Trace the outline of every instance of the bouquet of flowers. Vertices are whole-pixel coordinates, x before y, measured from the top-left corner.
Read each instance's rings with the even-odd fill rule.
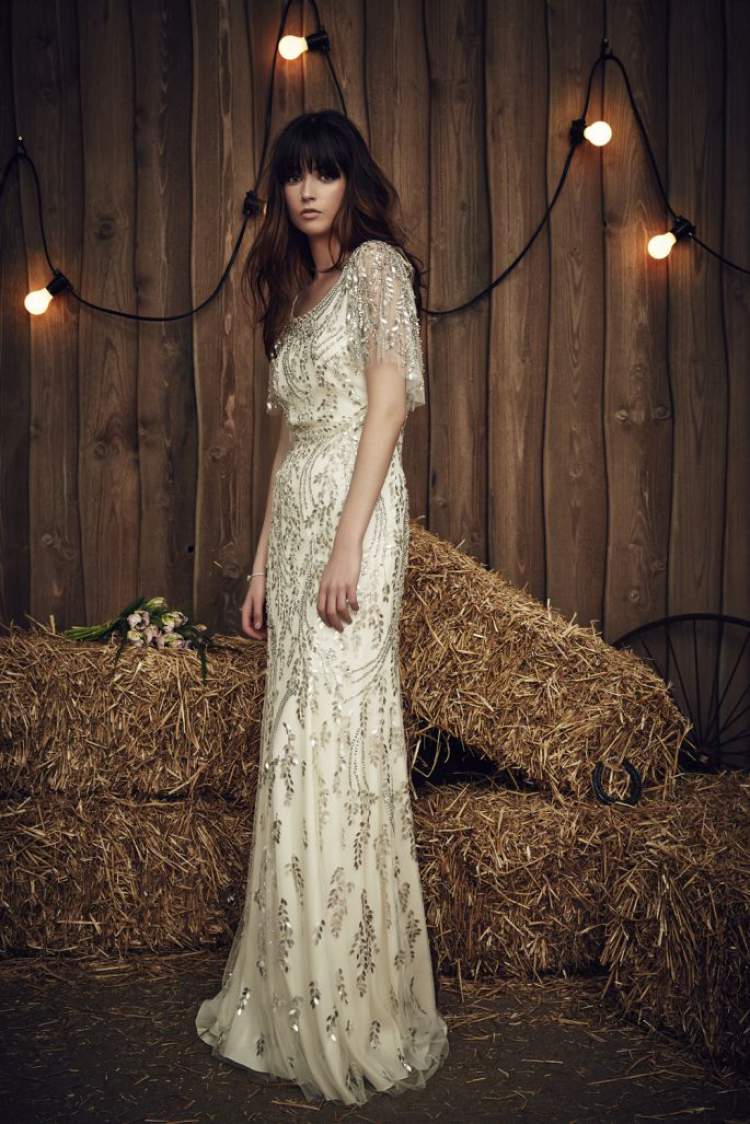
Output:
[[[123,609],[117,617],[103,624],[90,626],[74,626],[63,631],[62,635],[69,640],[107,640],[111,637],[119,637],[119,644],[113,667],[115,667],[124,647],[129,643],[144,647],[197,649],[200,653],[202,682],[206,683],[207,667],[206,651],[211,644],[211,636],[205,624],[193,624],[183,612],[169,609],[165,598],[159,596],[148,599],[141,597]]]

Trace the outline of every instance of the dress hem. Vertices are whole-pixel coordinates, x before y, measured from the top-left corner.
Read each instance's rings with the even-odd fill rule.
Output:
[[[444,1063],[449,1053],[447,1026],[441,1017],[436,1032],[432,1037],[427,1058],[428,1065],[419,1068],[409,1061],[412,1067],[410,1072],[382,1087],[376,1086],[366,1074],[362,1074],[362,1080],[365,1090],[365,1097],[327,1096],[316,1084],[292,1076],[276,1074],[270,1071],[257,1069],[223,1051],[220,1045],[220,1034],[210,1027],[200,1028],[196,1022],[198,1037],[210,1047],[211,1055],[244,1072],[257,1084],[269,1086],[288,1085],[300,1090],[308,1102],[322,1103],[337,1102],[349,1105],[368,1103],[377,1093],[384,1093],[390,1096],[398,1096],[408,1092],[424,1089],[427,1082]]]

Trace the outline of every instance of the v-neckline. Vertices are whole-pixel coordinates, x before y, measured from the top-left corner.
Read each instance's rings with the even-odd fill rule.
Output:
[[[328,299],[337,288],[344,276],[345,270],[352,256],[351,253],[349,257],[342,267],[340,272],[337,278],[324,295],[312,308],[297,316],[293,315],[290,318],[290,323],[296,323],[305,319],[317,311]],[[294,297],[292,312],[296,306],[297,301],[299,294]]]

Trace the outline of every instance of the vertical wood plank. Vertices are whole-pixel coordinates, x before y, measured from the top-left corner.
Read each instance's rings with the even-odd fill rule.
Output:
[[[722,599],[724,612],[750,619],[750,521],[748,517],[748,495],[750,482],[750,277],[725,266],[722,271],[723,329],[727,352],[728,401],[726,461],[726,508],[723,532]],[[750,181],[750,90],[746,65],[750,52],[750,5],[744,0],[725,0],[726,53],[725,107],[724,212],[722,251],[727,258],[750,269],[750,213],[747,202],[747,185]],[[750,724],[746,707],[750,694],[750,649],[742,651],[739,636],[733,637],[723,654],[722,672],[727,678],[737,666],[733,690],[720,708],[728,736],[737,739],[731,746],[736,752],[735,762],[750,765]]]
[[[724,603],[727,610],[750,619],[750,521],[748,517],[748,490],[750,481],[750,277],[725,266],[722,287],[724,328],[727,344],[730,412],[727,439],[727,506],[724,533]],[[727,84],[724,201],[725,212],[722,252],[729,259],[750,269],[750,210],[743,186],[750,183],[750,101],[746,60],[750,55],[750,6],[743,0],[727,0]]]
[[[110,618],[138,593],[139,528],[141,496],[138,463],[137,413],[137,329],[135,322],[83,307],[79,315],[79,485],[84,589],[87,621],[98,622]],[[133,126],[133,42],[128,8],[102,0],[79,0],[78,20],[80,43],[81,105],[84,164],[83,230],[80,290],[87,299],[114,309],[134,311],[135,301],[133,286],[135,191],[135,169],[132,146]]]
[[[547,596],[557,609],[570,616],[577,611],[579,623],[601,622],[605,575],[607,502],[602,423],[604,337],[603,242],[601,211],[601,153],[585,141],[574,155],[565,185],[551,214],[551,293],[544,463],[544,502],[547,554]],[[600,0],[558,0],[547,3],[550,74],[548,196],[555,191],[569,147],[569,124],[582,113],[590,67],[599,52],[603,30]],[[601,75],[596,75],[587,120],[592,122],[601,116]]]
[[[378,47],[365,39],[365,0],[344,5],[320,0],[318,7],[321,22],[330,37],[337,76],[345,98],[348,115],[367,139],[369,133],[364,85],[364,69],[365,51]],[[298,80],[302,83],[304,113],[331,108],[344,112],[324,52],[306,52],[292,65],[298,68]],[[312,5],[304,4],[302,8],[302,34],[310,35],[318,28]]]
[[[28,319],[31,340],[29,460],[29,494],[30,612],[35,619],[54,617],[57,628],[84,620],[81,532],[78,490],[79,394],[79,302],[62,292],[40,317],[18,308],[19,317]],[[13,32],[13,54],[25,64],[15,68],[20,133],[28,137],[27,149],[36,166],[40,184],[47,242],[53,263],[78,289],[81,269],[82,167],[78,24],[74,5],[17,4]],[[52,278],[40,234],[36,191],[30,166],[24,165],[21,173],[24,186],[24,236],[31,250],[28,289],[42,289]]]
[[[399,192],[401,204],[400,220],[407,231],[407,247],[427,266],[429,259],[429,236],[430,216],[426,201],[429,197],[429,134],[430,104],[422,2],[417,0],[367,0],[365,12],[364,76],[370,151]],[[426,405],[410,413],[405,429],[402,456],[409,496],[410,513],[414,518],[426,516],[428,499],[430,418],[430,372],[425,362]],[[428,306],[429,274],[424,270],[422,295],[423,305]],[[426,317],[422,316],[423,350],[427,340]]]
[[[484,288],[491,278],[489,209],[486,176],[484,92],[484,5],[477,0],[440,1],[425,8],[431,97],[430,144],[431,271],[430,308],[454,308]],[[431,425],[429,527],[483,562],[487,560],[487,369],[489,313],[487,298],[449,316],[431,318],[428,328],[428,357],[431,380]]]
[[[15,315],[28,325],[32,344],[28,374],[30,396],[29,449],[29,537],[31,616],[40,621],[54,617],[57,628],[85,620],[78,496],[78,337],[80,304],[65,292],[51,302],[45,314],[34,317],[19,304]],[[19,130],[25,137],[40,180],[45,231],[53,263],[77,286],[80,274],[82,170],[78,35],[75,5],[55,10],[54,6],[20,4],[14,8],[14,56],[25,64],[15,69],[16,95],[20,110]],[[47,286],[53,275],[42,246],[37,197],[29,164],[18,166],[23,185],[23,230],[30,251],[29,291]]]
[[[268,415],[265,411],[270,366],[264,352],[260,327],[254,324],[252,307],[245,302],[244,309],[252,335],[247,364],[243,368],[243,377],[250,379],[253,408],[253,472],[247,487],[247,495],[251,508],[250,538],[246,553],[246,573],[250,571],[265,513],[270,481],[270,470],[279,439],[281,415]],[[253,141],[253,161],[247,164],[248,188],[255,184],[260,168],[268,93],[283,0],[247,0],[245,17],[249,36],[249,57],[251,61],[251,81]],[[259,192],[263,202],[267,197],[267,167],[273,140],[284,125],[302,110],[303,87],[299,60],[288,62],[279,56],[276,65],[270,134]],[[300,7],[292,5],[284,34],[301,34],[302,27]],[[259,216],[248,228],[247,244],[238,259],[238,267],[244,263],[261,220]]]
[[[252,519],[248,500],[254,455],[247,435],[253,432],[253,388],[242,358],[250,353],[252,329],[240,288],[239,270],[233,270],[212,302],[193,318],[193,346],[198,422],[198,470],[194,601],[205,624],[232,632],[239,630],[239,610],[246,586],[244,579]],[[240,228],[247,169],[252,166],[252,145],[247,28],[242,0],[224,0],[208,6],[195,0],[192,5],[194,74],[193,93],[193,217],[192,268],[193,306],[199,304],[216,285],[228,261]]]
[[[29,315],[23,306],[31,270],[27,263],[26,234],[22,224],[21,184],[27,171],[17,164],[6,182],[0,205],[0,620],[26,625],[24,614],[29,608],[31,593],[29,546],[29,454],[31,334]],[[8,156],[14,151],[20,116],[15,99],[13,55],[16,9],[0,4],[0,108],[0,140]]]
[[[488,480],[489,553],[491,565],[516,584],[543,600],[545,589],[545,554],[542,497],[542,461],[549,306],[549,229],[544,228],[517,267],[493,290],[489,357]],[[517,257],[542,218],[547,204],[544,174],[548,107],[545,12],[543,0],[529,5],[521,0],[506,0],[488,7],[486,88],[487,108],[487,163],[492,222],[492,278],[496,277]]]
[[[608,525],[603,633],[612,641],[644,621],[657,619],[666,613],[666,575],[669,544],[673,423],[667,359],[667,266],[647,253],[648,238],[665,228],[665,210],[619,67],[609,63],[605,75],[604,117],[613,129],[613,138],[602,152],[604,181],[606,327],[604,415]],[[667,6],[663,0],[641,0],[637,3],[619,3],[610,9],[609,37],[625,67],[663,179],[667,169]]]
[[[688,240],[675,246],[666,261],[669,279],[669,356],[674,412],[674,459],[668,582],[669,614],[722,611],[722,571],[721,552],[725,523],[727,372],[721,317],[721,275],[718,261]],[[670,9],[669,60],[669,192],[673,208],[693,221],[700,237],[715,248],[722,244],[721,186],[723,171],[723,89],[719,78],[723,69],[723,30],[710,0],[686,0]],[[696,631],[697,643],[691,633],[675,638],[673,650],[700,729],[710,709],[716,662],[721,658],[718,631],[702,628]],[[667,664],[669,680],[676,678],[674,664]]]
[[[677,244],[666,261],[669,275],[670,366],[675,415],[673,492],[669,571],[669,612],[720,611],[722,590],[721,551],[725,522],[727,367],[722,328],[720,267],[717,260],[688,241]],[[673,207],[695,223],[698,236],[714,247],[722,246],[723,89],[723,31],[712,0],[687,0],[672,6],[669,33],[669,192]]]
[[[190,192],[191,94],[192,49],[190,12],[187,0],[133,0],[132,9],[135,50],[135,152],[137,207],[136,211],[135,286],[138,313],[149,316],[179,315],[194,306],[190,274],[190,232],[193,217]],[[139,586],[144,595],[165,594],[171,604],[191,614],[194,549],[197,460],[197,425],[193,379],[192,321],[188,318],[163,323],[140,321],[137,336],[137,419],[141,488]],[[196,288],[201,298],[212,286],[212,277],[201,272]],[[204,220],[199,209],[197,221]]]

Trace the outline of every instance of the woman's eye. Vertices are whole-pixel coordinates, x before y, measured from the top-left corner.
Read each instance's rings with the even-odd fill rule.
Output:
[[[323,172],[322,172],[317,174],[319,178],[325,180],[331,180],[337,178],[333,175]],[[295,179],[299,178],[299,173],[291,173],[287,178],[286,183],[290,182]]]

